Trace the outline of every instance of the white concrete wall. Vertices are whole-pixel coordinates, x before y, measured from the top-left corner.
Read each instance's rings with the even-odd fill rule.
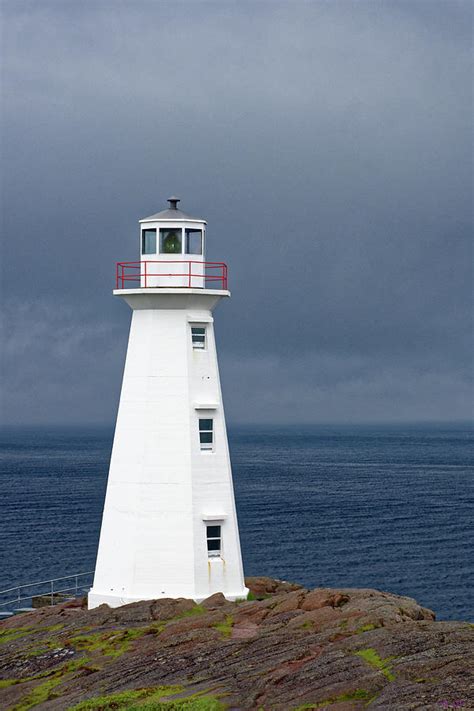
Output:
[[[93,587],[89,595],[89,608],[95,607],[103,602],[115,607],[136,600],[164,597],[186,597],[200,600],[219,590],[230,599],[245,597],[247,593],[244,583],[230,463],[211,311],[219,300],[229,293],[201,289],[187,290],[138,289],[118,292],[134,308],[114,441]],[[222,525],[223,541],[222,557],[208,558],[206,539],[206,521]],[[198,423],[200,417],[214,419],[214,448],[212,452],[200,450]],[[191,328],[192,324],[207,326],[207,349],[192,349]]]

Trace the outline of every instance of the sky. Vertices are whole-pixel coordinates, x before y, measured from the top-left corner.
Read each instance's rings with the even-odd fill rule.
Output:
[[[115,262],[138,259],[138,219],[165,208],[168,195],[180,195],[182,210],[207,219],[207,258],[228,262],[232,297],[214,313],[227,420],[231,423],[339,423],[439,421],[454,422],[472,417],[472,118],[471,61],[472,5],[454,0],[266,2],[186,2],[2,0],[2,166],[1,170],[2,280],[2,418],[8,424],[112,424],[116,417],[131,310],[113,295]]]

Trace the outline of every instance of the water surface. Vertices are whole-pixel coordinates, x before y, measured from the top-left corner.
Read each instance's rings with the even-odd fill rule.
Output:
[[[229,428],[230,442],[245,571],[247,575],[267,575],[297,581],[307,586],[373,587],[414,597],[422,604],[435,610],[439,619],[474,619],[472,588],[474,565],[471,542],[473,435],[469,426],[353,427],[288,427]],[[0,589],[19,583],[51,578],[94,568],[113,432],[110,428],[14,428],[1,432]]]

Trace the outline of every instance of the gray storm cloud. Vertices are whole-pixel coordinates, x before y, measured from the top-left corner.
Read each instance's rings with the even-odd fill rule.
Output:
[[[472,289],[471,6],[466,2],[198,3],[101,2],[93,3],[3,2],[3,45],[2,195],[4,339],[3,361],[5,421],[18,422],[113,422],[127,340],[128,310],[111,297],[115,261],[138,258],[137,219],[162,208],[169,193],[179,193],[184,209],[208,219],[208,257],[228,261],[233,298],[215,314],[228,417],[235,421],[384,421],[465,419],[471,416]]]

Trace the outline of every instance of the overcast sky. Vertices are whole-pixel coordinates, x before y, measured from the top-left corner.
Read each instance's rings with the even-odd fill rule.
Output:
[[[208,257],[228,262],[232,297],[216,311],[217,337],[227,416],[230,422],[381,422],[427,420],[454,421],[470,418],[472,357],[471,274],[472,186],[471,3],[453,0],[286,2],[189,2],[3,0],[2,151],[2,263],[4,421],[15,423],[115,422],[130,319],[129,307],[111,295],[116,261],[138,259],[138,219],[164,208],[169,194],[180,195],[182,210],[208,219]]]

